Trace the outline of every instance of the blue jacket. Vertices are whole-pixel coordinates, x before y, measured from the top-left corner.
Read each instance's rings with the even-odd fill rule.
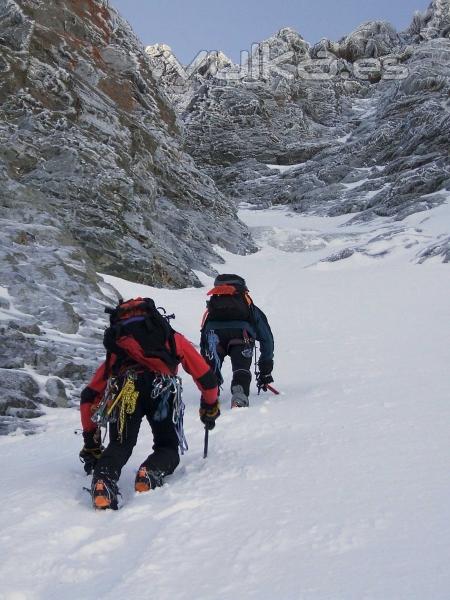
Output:
[[[256,305],[252,304],[250,308],[251,310],[251,321],[215,321],[207,319],[202,330],[202,343],[210,330],[218,331],[224,329],[239,329],[246,330],[250,336],[260,342],[260,361],[269,361],[273,360],[274,352],[274,338],[266,316]]]

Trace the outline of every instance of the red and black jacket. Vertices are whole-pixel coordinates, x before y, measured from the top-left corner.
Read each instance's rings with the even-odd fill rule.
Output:
[[[200,391],[204,402],[213,405],[218,399],[218,387],[216,377],[205,360],[195,348],[182,334],[175,332],[174,337],[176,353],[183,368],[193,379]],[[98,425],[92,422],[91,417],[96,406],[100,401],[106,388],[109,372],[117,360],[117,356],[113,353],[108,361],[104,361],[98,368],[88,385],[82,392],[80,409],[83,431],[94,431]],[[176,375],[177,367],[171,368],[159,358],[145,356],[143,349],[132,336],[122,336],[116,342],[117,346],[135,363],[152,372],[165,375]]]

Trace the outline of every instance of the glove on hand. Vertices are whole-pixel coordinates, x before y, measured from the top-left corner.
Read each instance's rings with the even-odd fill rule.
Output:
[[[274,381],[273,377],[269,374],[270,375],[265,375],[259,374],[258,378],[257,379],[257,384],[258,390],[262,389],[263,391],[267,391],[267,386],[273,382],[275,382]]]
[[[214,429],[216,420],[220,415],[220,406],[218,400],[213,404],[208,404],[201,399],[201,403],[199,411],[200,420],[205,426],[209,430]]]
[[[275,381],[271,375],[273,368],[273,360],[262,361],[260,360],[258,364],[260,372],[257,378],[257,386],[259,390],[267,391],[267,385]]]
[[[79,454],[81,462],[84,463],[84,469],[87,475],[91,473],[101,455],[104,448],[101,443],[101,430],[98,429],[94,431],[83,431],[84,445]]]

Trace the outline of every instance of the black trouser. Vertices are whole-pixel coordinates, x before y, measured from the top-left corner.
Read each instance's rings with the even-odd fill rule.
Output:
[[[139,393],[134,413],[126,416],[125,426],[121,442],[118,432],[117,424],[113,423],[109,425],[110,442],[97,463],[94,470],[94,478],[97,479],[105,476],[115,481],[119,479],[123,467],[129,459],[136,444],[142,419],[146,417],[150,425],[153,435],[153,451],[142,464],[150,470],[156,471],[164,475],[172,473],[179,463],[179,446],[178,437],[172,420],[173,408],[173,396],[169,402],[168,416],[162,420],[155,419],[155,414],[161,398],[151,399],[151,393],[154,376],[151,372],[139,374],[135,383],[136,389]]]
[[[217,352],[220,363],[218,366],[219,371],[221,370],[225,357],[230,356],[233,372],[231,388],[236,385],[241,385],[245,394],[249,397],[251,379],[252,379],[251,369],[254,347],[254,339],[244,336],[243,329],[214,329],[219,341],[217,347]],[[210,355],[206,354],[205,357],[212,368],[215,369],[214,360],[210,358]]]

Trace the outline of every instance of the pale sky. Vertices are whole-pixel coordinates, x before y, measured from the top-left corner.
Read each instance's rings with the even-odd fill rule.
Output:
[[[180,61],[186,64],[192,61],[200,50],[221,50],[237,63],[241,50],[250,50],[252,42],[259,42],[273,34],[282,27],[293,27],[308,41],[313,43],[324,37],[337,40],[367,20],[388,20],[400,31],[409,25],[416,10],[425,11],[431,0],[109,0],[129,22],[144,44],[165,43],[171,46]]]

